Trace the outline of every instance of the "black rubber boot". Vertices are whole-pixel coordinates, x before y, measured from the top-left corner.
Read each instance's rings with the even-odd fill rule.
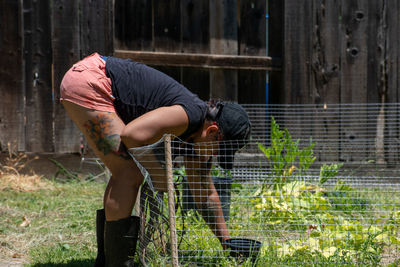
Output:
[[[98,253],[97,251],[97,256],[95,262],[94,267],[104,267],[105,265],[104,241],[104,237],[105,219],[106,221],[105,215],[105,211],[104,209],[100,209],[96,211],[96,231],[97,247]]]
[[[106,267],[128,267],[135,266],[134,259],[138,237],[140,225],[140,218],[136,216],[132,216],[127,218],[114,221],[106,221],[105,226],[105,251]]]

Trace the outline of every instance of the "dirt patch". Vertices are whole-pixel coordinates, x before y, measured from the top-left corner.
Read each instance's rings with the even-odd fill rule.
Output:
[[[105,171],[104,165],[103,167],[100,161],[96,162],[95,158],[93,157],[82,158],[80,154],[48,154],[50,153],[42,154],[24,154],[25,158],[19,163],[23,166],[10,166],[10,155],[6,152],[0,152],[0,166],[10,168],[14,168],[22,175],[36,175],[51,179],[57,176],[59,177],[63,175],[60,167],[71,172],[71,173],[78,174],[83,177],[89,175],[98,176],[98,179],[102,180],[106,179],[108,175]]]

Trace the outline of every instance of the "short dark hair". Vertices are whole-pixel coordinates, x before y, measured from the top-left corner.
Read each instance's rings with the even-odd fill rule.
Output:
[[[222,105],[223,101],[218,99],[210,99],[207,103],[207,107],[208,107],[206,115],[206,120],[213,121],[215,121],[217,117],[219,111]]]

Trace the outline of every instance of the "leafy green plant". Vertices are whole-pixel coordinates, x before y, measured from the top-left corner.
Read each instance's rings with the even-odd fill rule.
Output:
[[[232,175],[230,170],[226,170],[217,165],[212,165],[211,170],[211,175],[215,177],[232,178]]]
[[[296,169],[299,174],[305,173],[316,159],[313,154],[313,148],[316,144],[310,139],[310,145],[302,149],[299,147],[300,140],[293,140],[288,130],[287,129],[281,130],[280,129],[274,118],[271,118],[271,147],[266,147],[260,143],[258,145],[259,149],[264,153],[270,165],[273,175],[274,187],[278,187],[286,183],[293,181],[295,176],[294,174]],[[297,163],[299,167],[295,167]]]
[[[319,184],[322,185],[326,183],[330,178],[335,177],[336,177],[339,171],[339,170],[343,165],[343,163],[339,163],[341,164],[331,164],[329,165],[325,164],[321,166],[320,171],[319,180]]]
[[[375,265],[380,261],[383,246],[399,242],[398,235],[392,227],[379,227],[372,220],[369,225],[365,220],[362,211],[366,210],[369,204],[369,200],[365,199],[351,187],[337,177],[343,164],[325,164],[320,167],[318,184],[305,183],[301,177],[311,166],[314,161],[313,150],[315,144],[310,140],[310,145],[302,149],[299,148],[299,140],[294,141],[287,130],[281,130],[273,118],[271,124],[271,147],[266,147],[261,144],[257,145],[265,155],[271,168],[273,186],[264,186],[257,188],[253,194],[252,202],[255,206],[250,218],[255,222],[263,220],[266,230],[272,230],[281,233],[283,239],[286,233],[303,233],[294,238],[281,242],[272,243],[269,248],[264,247],[264,255],[270,252],[272,247],[278,258],[283,259],[310,255],[332,261],[357,262]],[[336,179],[336,183],[333,188],[324,187],[329,179]],[[396,224],[388,222],[391,226]]]

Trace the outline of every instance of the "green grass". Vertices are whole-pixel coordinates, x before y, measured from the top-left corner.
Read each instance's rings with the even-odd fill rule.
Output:
[[[0,191],[0,260],[9,260],[13,255],[21,258],[25,261],[27,266],[92,266],[96,255],[95,238],[95,218],[96,210],[102,206],[102,197],[105,185],[97,182],[76,181],[68,182],[52,181],[52,189],[40,190],[29,192],[17,192],[10,190]],[[20,225],[25,221],[26,226]]]
[[[394,266],[400,261],[400,234],[398,225],[400,221],[399,202],[400,198],[398,194],[390,193],[384,189],[355,189],[339,195],[331,194],[322,194],[305,192],[301,198],[300,194],[295,198],[285,196],[281,190],[279,195],[272,192],[266,195],[273,196],[278,204],[281,197],[288,206],[279,206],[264,213],[256,212],[255,205],[251,200],[258,187],[247,186],[232,194],[231,214],[228,228],[232,237],[255,238],[263,242],[259,256],[254,266]],[[207,228],[203,221],[191,211],[185,219],[186,229],[182,244],[180,245],[182,262],[199,262],[201,266],[236,266],[237,264],[221,247],[218,241]],[[301,200],[303,204],[300,208],[295,200]],[[180,218],[178,218],[178,234],[181,226]],[[253,266],[249,261],[241,266]],[[320,206],[316,199],[325,204]],[[294,213],[294,207],[300,211]]]
[[[95,211],[102,206],[102,197],[105,184],[91,181],[74,181],[69,182],[51,181],[51,188],[28,192],[18,192],[11,190],[0,191],[0,261],[9,259],[14,255],[18,255],[27,262],[26,266],[93,266],[96,254],[95,231]],[[231,208],[230,232],[233,237],[259,236],[264,244],[255,266],[341,266],[397,266],[399,255],[398,244],[390,244],[386,241],[382,242],[376,239],[380,232],[351,237],[342,236],[337,244],[327,244],[323,247],[337,246],[337,253],[327,257],[318,252],[314,252],[309,249],[296,249],[287,254],[282,254],[282,250],[287,244],[301,247],[304,243],[310,247],[309,237],[307,233],[307,226],[312,224],[318,226],[315,222],[300,218],[300,224],[294,228],[287,222],[273,223],[274,219],[264,216],[251,218],[251,209],[248,197],[251,196],[251,189],[247,187],[235,191]],[[342,211],[342,216],[349,216],[367,225],[374,225],[383,230],[385,224],[394,226],[385,230],[392,236],[398,237],[398,226],[400,222],[400,201],[398,195],[376,190],[356,190],[341,197],[331,198],[331,212]],[[191,210],[185,217],[186,233],[180,246],[182,264],[193,262],[200,262],[202,266],[235,266],[240,263],[229,256],[229,252],[223,251],[218,241],[209,230],[205,231],[204,222]],[[314,230],[313,240],[331,240],[330,231]],[[164,266],[169,264],[169,257],[163,258],[156,254],[151,266]],[[342,243],[354,248],[340,250]],[[241,263],[241,266],[252,266],[251,261]],[[390,257],[385,263],[381,256]],[[314,217],[321,213],[314,212]],[[321,211],[322,216],[327,212]],[[345,231],[338,228],[340,233]],[[388,211],[384,213],[376,211]]]

